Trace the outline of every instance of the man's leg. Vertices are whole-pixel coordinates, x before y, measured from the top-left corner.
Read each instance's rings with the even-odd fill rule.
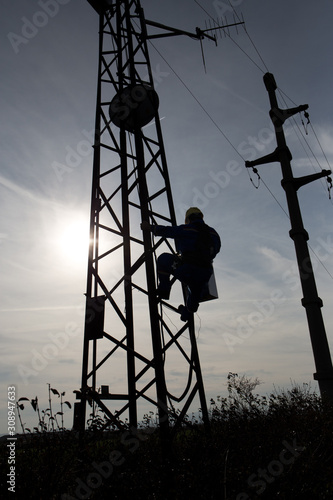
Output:
[[[159,282],[157,291],[160,298],[165,299],[169,299],[171,288],[170,275],[173,274],[178,264],[178,260],[176,256],[172,254],[164,253],[158,257],[157,262],[157,266],[158,278]]]
[[[187,321],[191,315],[197,311],[199,306],[199,302],[202,292],[212,273],[211,269],[202,268],[188,264],[186,264],[177,269],[175,276],[187,286],[188,293],[185,307],[180,305],[178,309],[181,314],[181,318],[183,321]]]
[[[189,283],[188,282],[189,293],[187,299],[187,307],[189,311],[194,312],[198,311],[199,303],[200,299],[204,288],[208,282],[211,276],[212,272],[210,269],[202,268],[197,268],[195,273],[193,273],[192,278]],[[194,275],[196,279],[193,279]]]

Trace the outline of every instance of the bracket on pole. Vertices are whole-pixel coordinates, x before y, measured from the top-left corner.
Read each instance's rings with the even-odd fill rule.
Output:
[[[273,152],[269,154],[259,158],[253,161],[245,161],[245,168],[252,168],[263,164],[282,161],[280,156],[282,151],[286,154],[290,162],[292,158],[292,154],[287,146],[285,148],[277,147]],[[297,178],[284,179],[280,182],[283,188],[287,182],[292,182],[294,186],[296,191],[301,187],[320,178],[327,177],[332,174],[331,170],[323,170],[317,173],[304,176]]]
[[[329,176],[331,174],[331,170],[321,170],[323,171],[317,173],[304,176],[297,178],[293,178],[292,182],[293,182],[295,189],[297,190],[301,187],[307,184],[323,177]],[[282,187],[283,187],[285,182],[283,179],[281,182]]]
[[[272,122],[278,126],[283,124],[287,119],[296,114],[303,111],[307,110],[309,106],[306,104],[297,107],[285,109],[276,108],[272,108],[269,113]]]
[[[257,159],[253,161],[246,161],[245,163],[245,167],[248,168],[252,168],[259,165],[269,163],[275,162],[279,162],[280,160],[280,156],[282,149],[283,148],[277,147],[273,152],[269,154]],[[290,151],[288,147],[286,147],[282,150],[286,151],[290,161],[292,158],[292,156]]]

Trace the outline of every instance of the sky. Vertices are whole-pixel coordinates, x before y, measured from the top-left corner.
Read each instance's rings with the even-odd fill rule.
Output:
[[[261,182],[251,170],[252,183],[244,163],[272,152],[277,145],[269,115],[269,101],[262,77],[268,71],[274,74],[279,90],[279,104],[284,108],[309,103],[310,124],[299,115],[284,124],[286,139],[293,156],[292,166],[295,177],[330,168],[333,162],[333,116],[331,91],[333,82],[331,62],[333,4],[329,0],[305,1],[228,0],[222,1],[184,0],[180,1],[142,0],[146,18],[189,31],[205,27],[210,19],[244,19],[246,30],[241,26],[214,42],[204,40],[205,70],[199,42],[187,37],[166,38],[154,41],[150,48],[151,62],[160,103],[159,110],[177,218],[182,224],[185,208],[195,205],[203,210],[206,222],[220,233],[223,248],[213,264],[220,298],[201,305],[196,318],[198,346],[207,400],[226,395],[227,373],[233,372],[260,379],[259,393],[268,394],[275,389],[306,383],[317,390],[313,375],[315,368],[296,264],[294,245],[289,236],[290,223],[279,163],[270,163],[259,167]],[[7,433],[7,389],[14,386],[17,397],[39,398],[41,408],[48,408],[48,385],[66,394],[64,399],[74,404],[74,390],[80,388],[92,161],[92,133],[94,126],[97,74],[98,34],[98,16],[86,0],[18,1],[1,0],[0,41],[1,161],[0,175],[1,355],[0,433]],[[332,203],[324,178],[299,189],[299,198],[304,225],[308,232],[318,291],[324,305],[322,310],[329,344],[333,345],[333,242]],[[21,415],[27,427],[37,426],[38,420],[28,404]],[[172,386],[180,390],[186,381],[174,371]],[[65,407],[65,427],[72,428],[72,412]],[[58,164],[66,165],[66,171],[59,177]],[[60,411],[58,398],[53,396],[54,410]]]

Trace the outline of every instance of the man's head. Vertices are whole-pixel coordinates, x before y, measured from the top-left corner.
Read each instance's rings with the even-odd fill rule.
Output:
[[[186,211],[185,218],[185,224],[187,224],[194,221],[199,219],[203,219],[203,214],[199,208],[195,207],[191,207]]]

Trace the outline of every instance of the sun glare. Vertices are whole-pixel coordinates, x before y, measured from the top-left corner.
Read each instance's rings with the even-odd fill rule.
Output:
[[[78,218],[69,222],[61,229],[58,242],[59,244],[60,250],[64,257],[72,264],[76,263],[80,264],[87,261],[89,240],[88,225],[87,221],[82,218]]]

